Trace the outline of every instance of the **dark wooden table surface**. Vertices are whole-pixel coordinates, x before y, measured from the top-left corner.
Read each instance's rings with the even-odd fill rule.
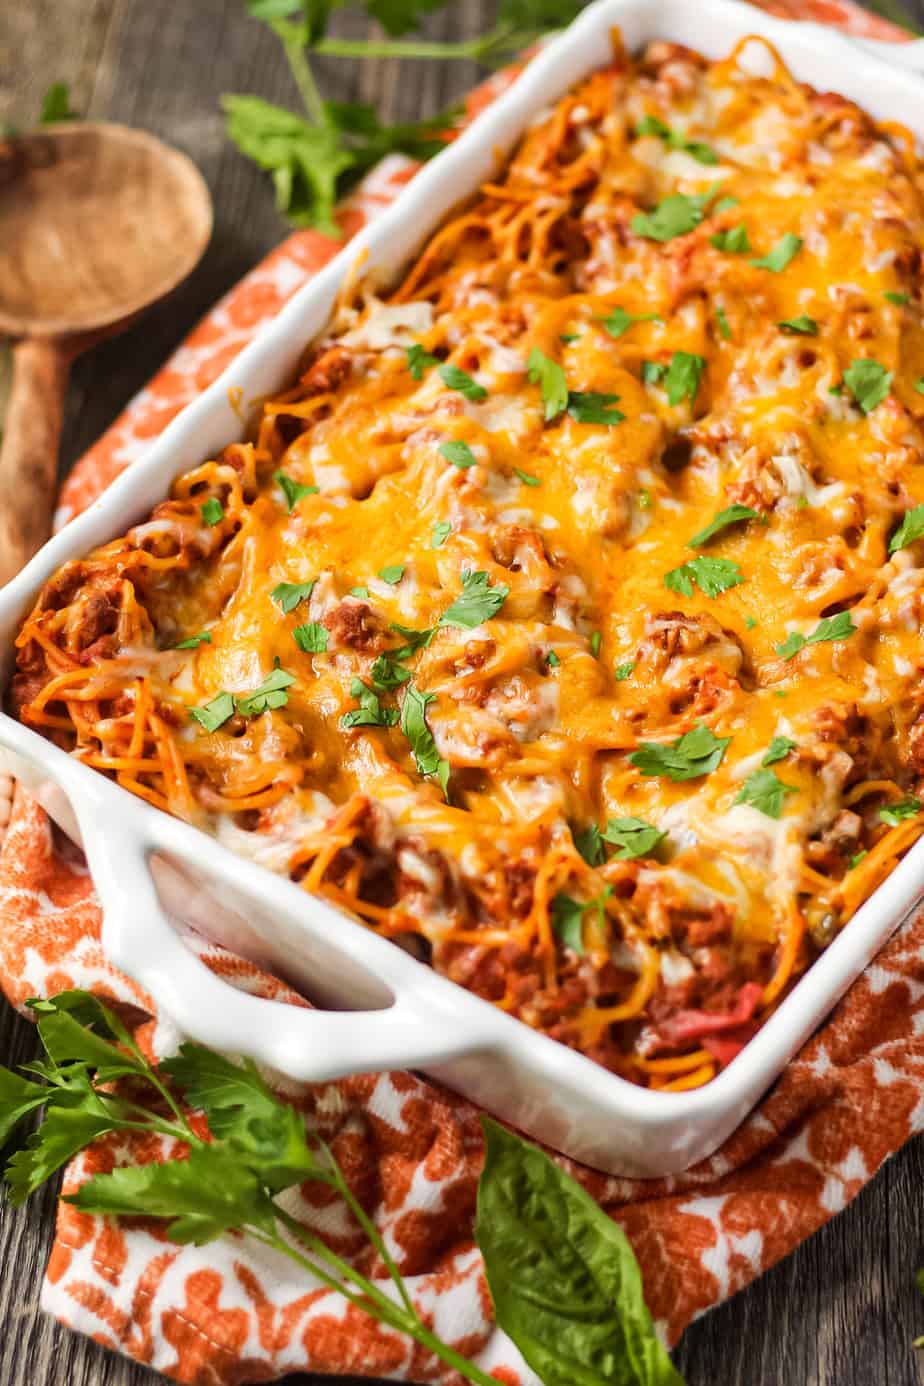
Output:
[[[67,80],[77,111],[148,128],[191,154],[209,182],[215,202],[216,231],[202,266],[172,300],[151,312],[126,336],[85,356],[76,367],[66,413],[62,466],[66,469],[98,435],[215,298],[278,241],[283,231],[263,176],[236,154],[225,138],[217,99],[222,92],[241,91],[298,104],[279,47],[260,25],[248,20],[239,0],[0,0],[0,118],[25,126],[35,119],[46,85]],[[897,1155],[846,1211],[757,1283],[689,1329],[676,1356],[690,1386],[919,1386],[911,1339],[924,1330],[924,1306],[914,1286],[914,1270],[924,1262],[924,1141],[918,1140]],[[37,1311],[38,1291],[51,1236],[54,1196],[50,1190],[21,1210],[0,1209],[0,1385],[140,1386],[154,1375],[66,1332]],[[326,95],[373,101],[389,119],[413,118],[457,99],[478,77],[474,64],[328,62],[320,68]],[[455,0],[429,24],[433,37],[468,37],[486,28],[496,6],[488,0]],[[0,1000],[0,1061],[11,1065],[32,1055],[32,1029]],[[336,32],[360,35],[361,21],[337,15]],[[924,0],[906,0],[906,8],[924,20]],[[308,1386],[309,1377],[288,1380]]]

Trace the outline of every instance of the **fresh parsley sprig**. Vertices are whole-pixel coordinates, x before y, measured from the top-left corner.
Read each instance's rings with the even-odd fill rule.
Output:
[[[64,1200],[87,1214],[158,1218],[173,1243],[203,1245],[233,1231],[287,1257],[318,1282],[373,1319],[410,1338],[474,1386],[497,1386],[497,1380],[444,1341],[421,1320],[395,1259],[324,1141],[306,1130],[304,1119],[270,1090],[252,1061],[237,1063],[196,1043],[184,1043],[174,1058],[153,1066],[113,1010],[85,991],[71,991],[31,1003],[46,1056],[21,1074],[0,1067],[0,1145],[5,1145],[42,1111],[45,1118],[9,1161],[5,1172],[11,1202],[22,1203],[76,1155],[109,1133],[174,1141],[173,1157],[140,1165],[125,1164],[91,1177]],[[578,1369],[587,1382],[600,1380],[600,1348],[623,1386],[684,1386],[659,1340],[644,1300],[639,1267],[623,1231],[557,1163],[518,1136],[483,1117],[486,1156],[479,1182],[476,1234],[499,1324],[546,1386],[563,1386]],[[363,1274],[281,1206],[280,1195],[303,1184],[320,1186],[341,1199],[384,1267],[393,1292]],[[188,1111],[204,1114],[209,1134],[201,1136]]]
[[[335,218],[336,202],[357,180],[387,154],[398,151],[423,161],[442,150],[456,113],[452,110],[409,124],[386,125],[368,104],[327,100],[321,93],[311,61],[318,57],[369,58],[465,59],[498,64],[536,41],[546,30],[567,25],[581,8],[579,0],[503,0],[495,27],[473,40],[456,43],[435,42],[410,35],[432,11],[442,8],[448,0],[361,0],[353,6],[381,25],[385,38],[347,39],[327,35],[332,10],[343,7],[342,0],[245,0],[249,14],[269,28],[281,44],[304,109],[300,114],[250,94],[228,94],[222,97],[227,134],[240,151],[272,176],[278,208],[294,226],[315,228],[337,238],[341,233]]]

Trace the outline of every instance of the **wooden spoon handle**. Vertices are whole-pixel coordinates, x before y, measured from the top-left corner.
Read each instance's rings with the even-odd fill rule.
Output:
[[[58,452],[64,400],[70,364],[69,354],[55,341],[34,339],[18,342],[13,349],[13,376],[0,449],[0,585],[15,576],[50,534],[55,496]]]

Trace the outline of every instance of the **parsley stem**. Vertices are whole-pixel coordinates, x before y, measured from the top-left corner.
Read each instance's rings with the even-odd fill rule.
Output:
[[[324,103],[311,69],[305,49],[300,38],[290,31],[292,26],[270,25],[280,39],[293,77],[310,121],[319,126],[326,124]]]

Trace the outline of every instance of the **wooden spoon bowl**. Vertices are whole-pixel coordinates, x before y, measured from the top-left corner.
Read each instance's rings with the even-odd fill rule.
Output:
[[[69,366],[78,353],[115,332],[184,279],[203,255],[212,229],[212,208],[207,186],[192,161],[146,133],[109,123],[66,123],[0,144],[0,333],[16,338],[13,381],[0,456],[0,583],[15,575],[49,534],[63,402]]]

